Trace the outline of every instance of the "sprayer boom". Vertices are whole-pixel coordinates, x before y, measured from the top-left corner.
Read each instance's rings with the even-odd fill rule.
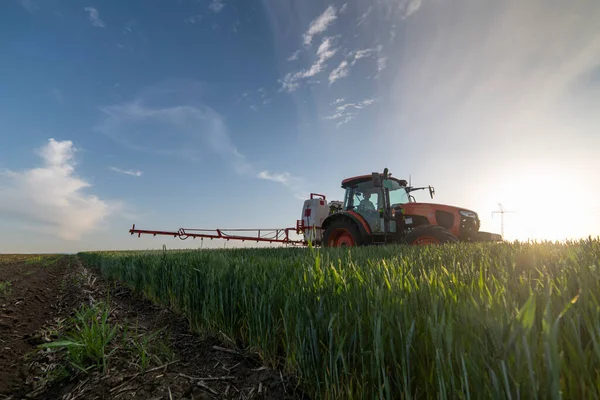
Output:
[[[136,229],[134,223],[133,228],[129,230],[130,234],[137,234],[139,238],[142,234],[153,235],[163,235],[177,237],[182,240],[190,238],[199,238],[234,240],[262,242],[291,244],[298,245],[304,245],[307,243],[303,240],[294,240],[290,238],[290,232],[301,233],[301,227],[297,225],[295,228],[269,229],[187,229],[181,228],[177,231],[160,231]]]

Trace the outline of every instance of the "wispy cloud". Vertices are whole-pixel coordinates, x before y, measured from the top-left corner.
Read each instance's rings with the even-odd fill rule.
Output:
[[[39,8],[32,0],[19,0],[19,4],[25,9],[29,12],[32,13]]]
[[[135,151],[145,152],[163,156],[182,158],[192,161],[201,160],[204,156],[217,155],[239,175],[265,179],[259,175],[261,171],[242,154],[235,145],[229,133],[224,117],[209,105],[194,99],[200,86],[194,82],[185,81],[178,84],[165,84],[150,88],[130,101],[100,108],[106,118],[95,129],[104,134],[119,144]],[[257,91],[260,96],[267,94],[264,88]],[[296,179],[292,182],[300,182]]]
[[[380,72],[384,70],[386,68],[387,64],[387,57],[379,57],[377,61],[377,71]]]
[[[420,9],[422,0],[411,0],[406,7],[406,8],[403,14],[403,19],[407,18],[414,13]]]
[[[208,7],[210,10],[216,13],[218,13],[223,9],[225,5],[223,1],[224,0],[212,0]]]
[[[261,87],[255,91],[247,91],[243,93],[235,99],[235,104],[245,103],[254,111],[258,111],[259,108],[265,106],[271,102],[271,99],[267,91],[264,87]]]
[[[373,6],[371,5],[370,4],[366,12],[361,15],[357,20],[357,26],[361,26],[366,20],[373,10]]]
[[[376,53],[380,53],[383,47],[380,45],[374,48],[361,49],[350,53],[350,56],[353,57],[351,64],[353,67],[360,59],[365,58],[371,56]]]
[[[75,164],[74,157],[76,149],[71,141],[57,141],[51,137],[45,146],[38,151],[43,166],[16,172],[10,170],[0,174],[0,215],[21,221],[24,227],[37,232],[58,236],[66,240],[77,240],[100,227],[107,217],[119,209],[119,204],[99,199],[96,195],[83,193],[91,184],[75,175]]]
[[[291,173],[286,172],[278,174],[269,172],[268,170],[262,170],[257,175],[258,178],[275,182],[282,184],[293,192],[295,197],[300,200],[306,200],[306,194],[303,189],[304,185],[304,181],[301,179],[290,174]]]
[[[502,126],[497,135],[503,137],[518,132],[548,132],[554,130],[558,123],[548,123],[564,112],[568,97],[582,108],[590,100],[585,94],[589,89],[578,89],[578,82],[600,68],[600,34],[595,27],[595,22],[600,14],[600,3],[574,2],[568,18],[557,8],[547,7],[543,0],[501,2],[496,8],[490,4],[472,9],[468,0],[458,0],[453,7],[445,3],[436,4],[437,9],[421,10],[419,25],[413,27],[410,34],[413,39],[403,46],[402,60],[398,66],[394,81],[390,83],[390,91],[402,90],[402,94],[394,98],[391,106],[402,110],[402,124],[408,132],[445,132],[464,137],[474,130],[478,132],[487,131],[486,137]],[[440,15],[450,12],[457,17],[448,21]],[[532,128],[531,124],[541,124],[544,128]],[[525,136],[519,134],[514,137],[522,141]],[[551,47],[542,44],[552,43]]]
[[[330,85],[334,83],[337,80],[344,77],[348,76],[349,71],[348,68],[348,62],[344,60],[330,73],[329,77],[329,81]]]
[[[395,67],[388,67],[391,78],[386,84],[391,95],[386,106],[391,112],[381,114],[377,121],[387,142],[412,147],[417,151],[427,149],[432,168],[445,168],[447,155],[459,152],[465,156],[440,179],[457,175],[484,189],[474,200],[474,208],[492,209],[501,198],[504,204],[521,204],[525,198],[537,202],[538,207],[546,203],[534,184],[520,188],[514,183],[514,177],[526,177],[531,182],[536,181],[534,171],[539,168],[539,176],[550,175],[548,171],[560,170],[560,175],[591,181],[596,179],[600,164],[595,149],[600,148],[598,101],[600,97],[600,85],[597,77],[600,70],[600,33],[597,22],[600,14],[600,3],[581,0],[569,2],[568,13],[544,0],[481,2],[475,8],[470,0],[428,3],[410,16],[418,23],[398,25],[402,33],[402,53],[388,54]],[[575,201],[587,198],[598,198],[598,190],[569,183],[570,198]],[[473,177],[468,165],[479,165],[478,178]],[[581,196],[571,196],[574,188],[581,188]],[[425,143],[444,143],[434,150]],[[494,189],[486,184],[494,180]]]
[[[193,15],[185,19],[184,22],[188,24],[193,24],[200,23],[203,19],[203,15],[199,14],[195,15]]]
[[[331,85],[339,79],[349,76],[350,71],[350,67],[355,65],[359,60],[368,57],[375,58],[376,55],[381,53],[383,47],[380,45],[377,47],[357,50],[349,52],[346,60],[342,60],[338,66],[329,73],[329,84]],[[381,56],[377,59],[377,70],[379,74],[386,66],[387,57]]]
[[[136,170],[124,170],[113,166],[108,168],[112,170],[113,171],[122,174],[138,177],[141,177],[143,173],[142,171]]]
[[[299,56],[302,50],[300,49],[299,49],[293,53],[290,57],[288,57],[287,61],[291,61],[298,60],[299,58]]]
[[[300,80],[312,77],[323,71],[326,66],[326,61],[336,54],[337,50],[332,48],[332,44],[334,39],[333,37],[327,37],[322,42],[317,51],[317,60],[307,69],[299,71],[295,73],[288,73],[281,82],[283,90],[290,91],[290,92],[296,90],[299,86],[299,82]]]
[[[318,35],[324,32],[333,21],[337,18],[336,11],[335,7],[331,4],[325,11],[311,22],[307,31],[303,36],[305,45],[310,45],[314,36]]]
[[[149,99],[143,96],[131,101],[101,108],[106,118],[95,129],[103,133],[118,143],[133,150],[168,156],[182,157],[192,160],[201,160],[202,148],[207,146],[213,151],[230,158],[239,168],[243,168],[244,161],[232,143],[226,131],[224,121],[221,115],[207,105],[201,104],[176,104],[161,106],[151,105]]]
[[[105,23],[100,19],[98,10],[92,7],[86,7],[85,6],[84,11],[88,12],[89,18],[92,23],[92,25],[96,27],[103,28],[105,27]]]
[[[336,127],[340,128],[339,127],[344,124],[349,122],[353,119],[357,117],[359,111],[373,104],[376,100],[368,98],[358,103],[349,103],[338,105],[335,108],[334,114],[325,117],[325,119],[337,121]],[[340,101],[337,101],[331,104],[340,104]]]

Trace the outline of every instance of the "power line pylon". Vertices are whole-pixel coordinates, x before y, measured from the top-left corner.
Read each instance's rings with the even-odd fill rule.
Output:
[[[492,214],[492,219],[495,213],[496,214],[501,214],[501,234],[503,239],[505,238],[504,233],[504,214],[507,213],[513,213],[514,211],[506,211],[501,203],[498,203],[499,207],[499,210],[493,211]]]

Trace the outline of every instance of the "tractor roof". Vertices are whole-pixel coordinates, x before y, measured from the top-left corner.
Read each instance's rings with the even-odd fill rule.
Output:
[[[364,175],[347,178],[342,181],[342,188],[346,188],[353,185],[365,182],[365,181],[369,181],[373,178],[371,174],[368,175]],[[407,185],[407,181],[402,179],[400,179],[393,177],[388,177],[388,179],[393,180],[397,182],[402,186],[406,186]],[[384,174],[380,174],[381,177]]]

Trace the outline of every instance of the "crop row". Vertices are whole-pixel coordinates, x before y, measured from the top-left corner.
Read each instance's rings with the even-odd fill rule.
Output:
[[[313,398],[342,399],[500,398],[517,399],[600,398],[600,241],[591,240],[562,244],[538,243],[450,245],[429,247],[390,246],[342,249],[241,249],[146,253],[80,253],[86,265],[99,267],[104,276],[122,281],[155,301],[175,309],[187,316],[192,326],[200,332],[223,332],[243,345],[257,349],[267,363],[283,367],[296,374]]]

